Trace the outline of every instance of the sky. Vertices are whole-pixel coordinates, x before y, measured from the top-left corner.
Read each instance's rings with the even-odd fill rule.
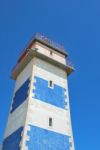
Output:
[[[36,32],[40,32],[55,41],[59,43],[63,44],[69,54],[69,58],[73,63],[75,67],[75,72],[68,77],[69,85],[70,104],[71,110],[72,122],[74,138],[76,150],[100,150],[100,0],[86,0],[82,1],[78,0],[19,0],[0,0],[0,63],[0,124],[0,144],[2,140],[7,121],[11,99],[13,92],[14,85],[14,81],[10,79],[11,70],[15,64],[21,52],[27,43]]]

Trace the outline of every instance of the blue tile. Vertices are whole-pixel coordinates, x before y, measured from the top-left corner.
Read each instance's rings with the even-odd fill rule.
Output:
[[[21,127],[13,133],[4,140],[3,145],[3,149],[1,150],[20,150],[19,143],[20,145],[21,137],[21,133],[23,129],[23,127]]]
[[[27,133],[30,138],[30,140],[26,142],[27,147],[28,145],[28,150],[70,150],[70,148],[69,137],[66,135],[61,134],[51,131],[45,129],[30,125],[31,130]]]
[[[36,83],[34,83],[35,89],[34,91],[33,89],[33,93],[36,95],[33,97],[42,101],[58,107],[65,109],[65,98],[66,98],[65,94],[65,90],[64,88],[59,86],[55,84],[54,83],[54,88],[49,88],[48,85],[48,81],[45,80],[41,78],[37,77],[35,77],[36,81]]]
[[[13,101],[11,113],[25,101],[28,96],[28,92],[30,80],[28,78],[23,85],[16,91]]]

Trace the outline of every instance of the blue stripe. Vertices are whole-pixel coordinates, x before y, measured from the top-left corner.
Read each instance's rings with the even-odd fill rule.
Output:
[[[11,113],[25,101],[28,96],[28,92],[30,80],[28,78],[23,85],[16,91],[13,101]]]
[[[45,80],[41,78],[37,77],[35,77],[36,81],[36,83],[34,83],[35,89],[34,91],[33,89],[33,93],[36,95],[33,97],[42,101],[58,107],[65,109],[65,98],[66,98],[65,94],[65,90],[64,88],[59,86],[55,84],[54,83],[54,87],[53,88],[49,88],[48,85],[48,81]]]
[[[26,142],[27,147],[28,145],[28,150],[70,150],[70,148],[69,137],[66,135],[65,135],[58,133],[48,130],[34,126],[30,125],[31,130],[27,133],[29,137],[29,141]]]
[[[1,150],[20,150],[19,143],[20,145],[21,137],[21,133],[23,129],[23,127],[21,127],[13,133],[4,140],[3,145],[3,149]]]

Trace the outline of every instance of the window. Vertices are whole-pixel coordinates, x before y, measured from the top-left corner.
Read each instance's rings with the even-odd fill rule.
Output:
[[[70,147],[72,147],[72,142],[70,142]]]
[[[49,126],[52,127],[52,118],[50,116],[49,121]]]
[[[54,52],[50,51],[50,55],[54,54],[52,53]]]
[[[52,88],[53,88],[53,81],[50,80],[48,84],[49,87]]]
[[[50,82],[50,86],[51,88],[53,84],[51,80]]]
[[[67,101],[65,101],[65,105],[67,105]]]

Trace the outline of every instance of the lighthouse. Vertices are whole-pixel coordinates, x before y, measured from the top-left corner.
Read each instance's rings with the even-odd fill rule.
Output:
[[[41,34],[37,33],[28,44],[21,54],[16,64],[12,70],[11,74],[11,78],[15,81],[15,85],[12,100],[11,106],[5,133],[2,146],[2,150],[74,150],[74,143],[72,129],[70,111],[69,97],[68,90],[68,77],[74,70],[73,66],[68,61],[68,55],[64,47],[58,44]]]

